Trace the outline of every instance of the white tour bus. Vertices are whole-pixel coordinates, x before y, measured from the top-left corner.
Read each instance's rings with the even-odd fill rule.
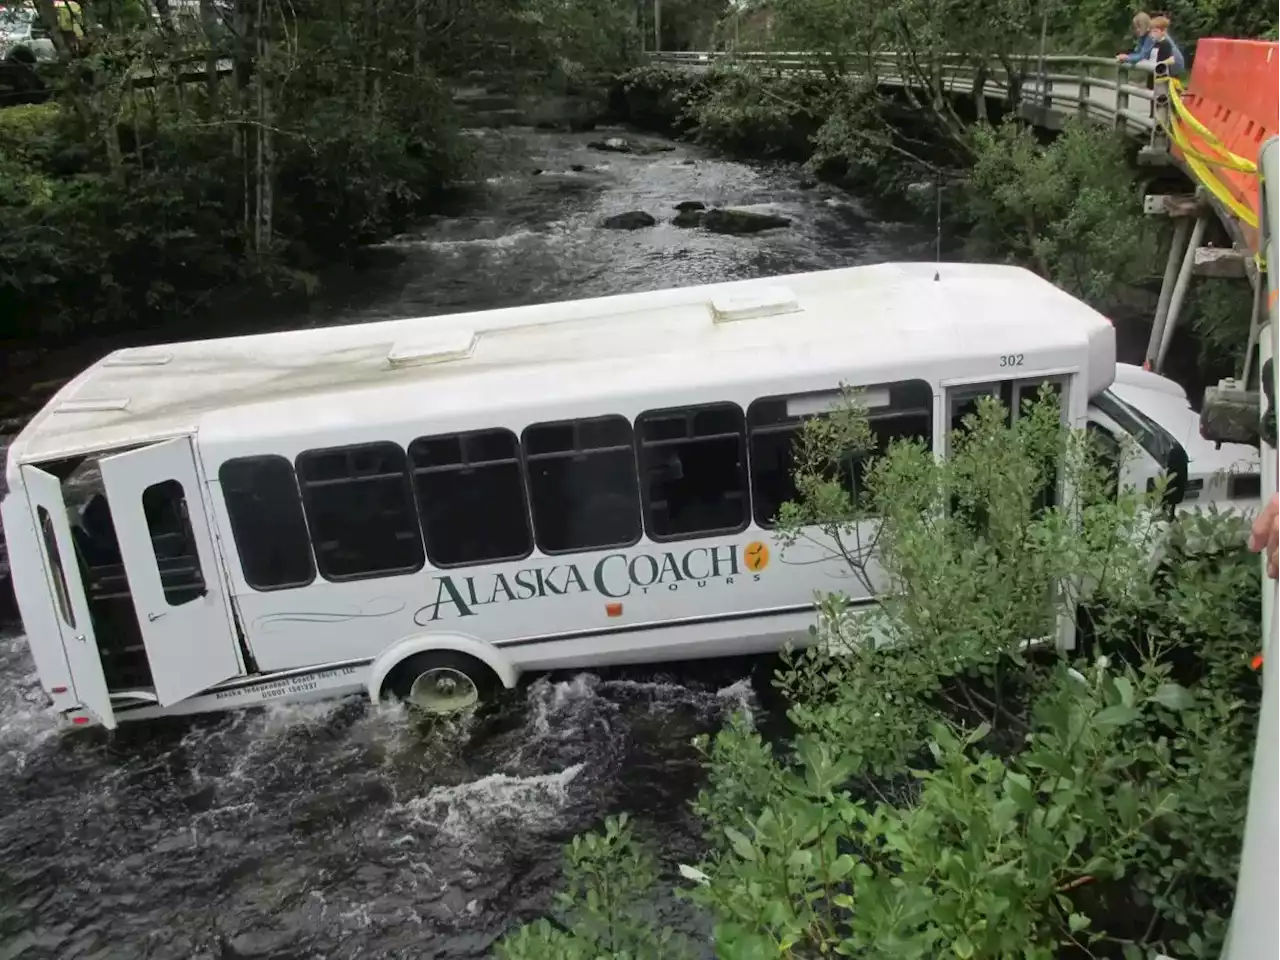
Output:
[[[802,419],[828,407],[842,383],[863,387],[877,440],[919,436],[945,457],[948,433],[979,396],[995,394],[1011,405],[1046,382],[1057,386],[1066,420],[1120,444],[1132,436],[1143,456],[1125,461],[1123,482],[1143,485],[1169,468],[1182,498],[1255,506],[1259,495],[1257,450],[1203,443],[1185,393],[1164,378],[1116,365],[1114,328],[1098,313],[1025,270],[993,266],[925,264],[884,265],[493,311],[118,350],[60,389],[9,448],[3,514],[15,589],[35,664],[55,712],[80,725],[367,691],[374,700],[398,696],[437,712],[457,708],[524,672],[764,651],[807,634],[815,591],[838,588],[871,602],[843,565],[814,543],[779,549],[771,532],[778,505],[792,496],[790,446]]]

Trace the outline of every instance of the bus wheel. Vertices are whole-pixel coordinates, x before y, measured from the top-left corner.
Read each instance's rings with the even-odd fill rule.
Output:
[[[382,696],[401,700],[410,706],[428,713],[440,715],[455,714],[472,708],[490,697],[497,686],[497,679],[489,668],[475,658],[453,651],[436,650],[419,653],[405,659],[389,673],[383,685]]]

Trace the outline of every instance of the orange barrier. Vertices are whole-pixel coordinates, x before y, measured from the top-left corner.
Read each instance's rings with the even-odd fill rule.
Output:
[[[1231,152],[1256,164],[1262,143],[1280,129],[1280,42],[1210,38],[1198,41],[1194,61],[1183,99],[1192,114]],[[1213,172],[1239,201],[1255,213],[1259,212],[1259,183],[1257,174],[1224,167],[1215,167]],[[1187,138],[1191,147],[1213,156],[1213,144],[1191,130]],[[1250,245],[1256,248],[1257,231],[1243,224]]]

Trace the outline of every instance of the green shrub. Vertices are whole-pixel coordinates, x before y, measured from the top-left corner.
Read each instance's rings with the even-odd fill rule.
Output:
[[[798,500],[783,511],[783,534],[829,545],[864,583],[877,584],[883,598],[872,613],[854,618],[840,596],[823,597],[811,648],[791,657],[778,677],[794,732],[784,744],[770,745],[742,715],[702,745],[709,778],[694,807],[705,823],[708,852],[702,863],[679,869],[693,883],[682,892],[711,916],[718,957],[793,958],[824,956],[1002,958],[1216,956],[1226,929],[1241,841],[1260,690],[1250,667],[1259,613],[1257,562],[1243,551],[1243,521],[1218,514],[1188,515],[1161,529],[1160,491],[1115,491],[1089,439],[1061,426],[1056,402],[1044,394],[1010,425],[998,403],[986,400],[952,439],[954,454],[940,462],[914,442],[891,445],[860,472],[862,487],[840,477],[850,463],[870,456],[869,434],[857,402],[805,425],[796,457]],[[1054,615],[1074,615],[1083,602],[1094,612],[1089,652],[1075,657],[1025,647],[1024,639],[1051,634]],[[519,960],[578,955],[546,926],[515,932]],[[601,908],[591,884],[576,883],[561,909]],[[632,925],[627,956],[657,956],[635,945],[657,934]],[[1147,561],[1158,542],[1165,559],[1153,578]],[[1065,502],[1045,496],[1059,478]],[[864,549],[873,517],[876,550]]]

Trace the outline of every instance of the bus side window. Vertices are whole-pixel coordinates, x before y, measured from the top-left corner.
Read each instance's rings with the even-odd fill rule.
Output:
[[[300,496],[292,465],[283,456],[269,455],[237,458],[224,462],[219,469],[219,478],[243,574],[249,586],[259,591],[306,586],[315,580],[315,565]]]
[[[749,521],[744,414],[735,404],[725,403],[695,407],[661,409],[644,413],[636,420],[646,531],[653,540],[670,540],[741,531]]]
[[[393,442],[377,442],[302,452],[296,459],[296,469],[319,571],[326,580],[335,581],[410,573],[421,569],[426,558],[404,450]]]
[[[754,517],[757,524],[766,529],[774,527],[781,504],[796,499],[797,492],[794,480],[795,447],[803,422],[815,414],[806,412],[816,404],[821,407],[824,401],[839,402],[835,390],[817,393],[761,398],[753,402],[747,413]],[[886,452],[895,440],[918,440],[931,448],[933,390],[926,381],[913,380],[855,388],[867,410],[868,423],[876,448],[863,456],[850,456],[840,478],[845,488],[856,499],[869,460]]]
[[[429,561],[439,567],[521,559],[531,554],[533,543],[517,438],[507,429],[493,429],[417,438],[408,446],[415,490]]]
[[[613,416],[533,424],[525,428],[522,437],[535,539],[540,551],[551,554],[634,545],[641,537],[641,513],[632,425],[623,416]]]

